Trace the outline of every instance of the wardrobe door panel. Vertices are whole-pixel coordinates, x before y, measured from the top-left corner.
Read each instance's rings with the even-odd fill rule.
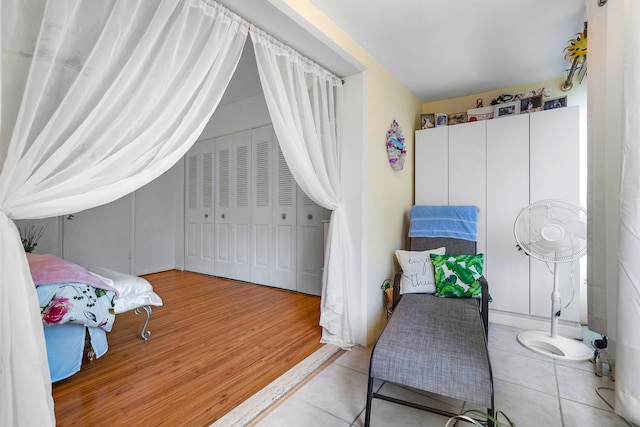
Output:
[[[448,140],[449,136],[449,126],[415,131],[415,182],[414,190],[415,192],[415,205],[447,205],[449,202],[449,184],[448,180],[449,170],[448,154],[449,146]]]
[[[562,199],[579,205],[580,197],[579,143],[579,107],[568,107],[530,114],[531,128],[531,174],[530,197],[531,203],[546,199]],[[559,264],[560,276],[560,290],[563,308],[559,319],[580,322],[580,260]],[[531,315],[550,317],[551,311],[551,294],[553,287],[553,266],[548,266],[543,262],[531,260]]]
[[[486,176],[487,172],[486,159],[486,130],[485,121],[480,121],[451,126],[449,130],[449,163],[448,167],[449,185],[449,205],[474,205],[478,207],[478,234],[477,249],[478,253],[486,253],[486,220],[487,216],[486,201]]]
[[[487,121],[487,255],[486,259],[490,291],[493,301],[490,305],[492,309],[524,314],[529,314],[529,257],[517,248],[513,230],[514,221],[521,210],[529,204],[529,114],[516,116]]]

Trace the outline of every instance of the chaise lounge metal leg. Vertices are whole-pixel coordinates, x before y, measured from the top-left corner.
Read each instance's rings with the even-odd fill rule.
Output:
[[[488,410],[488,412],[487,412],[491,417],[495,417],[495,412],[493,408],[487,408]],[[488,419],[487,426],[490,427],[495,427],[495,423],[493,421],[489,420]]]
[[[370,427],[371,407],[373,396],[373,381],[374,381],[373,377],[369,377],[368,383],[367,398],[366,404],[365,421],[365,427]]]
[[[146,329],[148,325],[152,311],[150,306],[148,304],[147,306],[139,307],[134,310],[134,311],[136,315],[140,315],[141,313],[141,309],[145,309],[147,316],[142,328],[141,332],[141,336],[145,343],[148,339],[151,333],[150,331]]]

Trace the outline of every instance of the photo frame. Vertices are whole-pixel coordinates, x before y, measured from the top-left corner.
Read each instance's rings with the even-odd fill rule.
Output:
[[[447,126],[448,122],[448,115],[445,113],[436,113],[435,118],[436,116],[436,127]]]
[[[520,114],[521,101],[519,100],[515,101],[504,103],[494,105],[494,118],[506,117]]]
[[[538,89],[532,90],[518,94],[516,95],[518,100],[519,99],[523,99],[535,96],[542,95],[543,98],[549,98],[551,95],[551,89],[549,88],[540,88]]]
[[[435,115],[434,113],[430,113],[428,114],[422,114],[421,117],[421,129],[427,129],[432,128],[436,126]]]
[[[465,123],[468,121],[468,116],[466,112],[459,112],[461,113],[456,113],[448,115],[448,125],[453,125]]]
[[[542,94],[520,99],[520,113],[529,113],[539,111],[541,111],[543,107]]]
[[[566,95],[564,96],[555,98],[544,101],[543,108],[543,110],[547,110],[565,107],[567,106],[567,97]]]
[[[467,121],[470,122],[493,119],[494,111],[493,106],[487,106],[489,107],[476,108],[467,110]]]

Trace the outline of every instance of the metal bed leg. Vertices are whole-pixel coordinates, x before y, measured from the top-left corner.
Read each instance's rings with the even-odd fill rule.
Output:
[[[148,339],[151,333],[150,331],[146,329],[148,325],[149,321],[152,311],[151,307],[148,304],[147,306],[139,307],[134,310],[134,311],[136,315],[140,315],[141,313],[141,309],[145,309],[147,316],[142,328],[141,332],[141,336],[145,343]]]

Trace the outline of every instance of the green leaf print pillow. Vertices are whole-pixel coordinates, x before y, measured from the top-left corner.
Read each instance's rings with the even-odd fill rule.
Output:
[[[483,270],[483,254],[471,255],[441,255],[431,254],[430,256],[433,264],[436,288],[436,295],[444,297],[467,297],[480,298],[482,294],[482,289],[480,280]]]

